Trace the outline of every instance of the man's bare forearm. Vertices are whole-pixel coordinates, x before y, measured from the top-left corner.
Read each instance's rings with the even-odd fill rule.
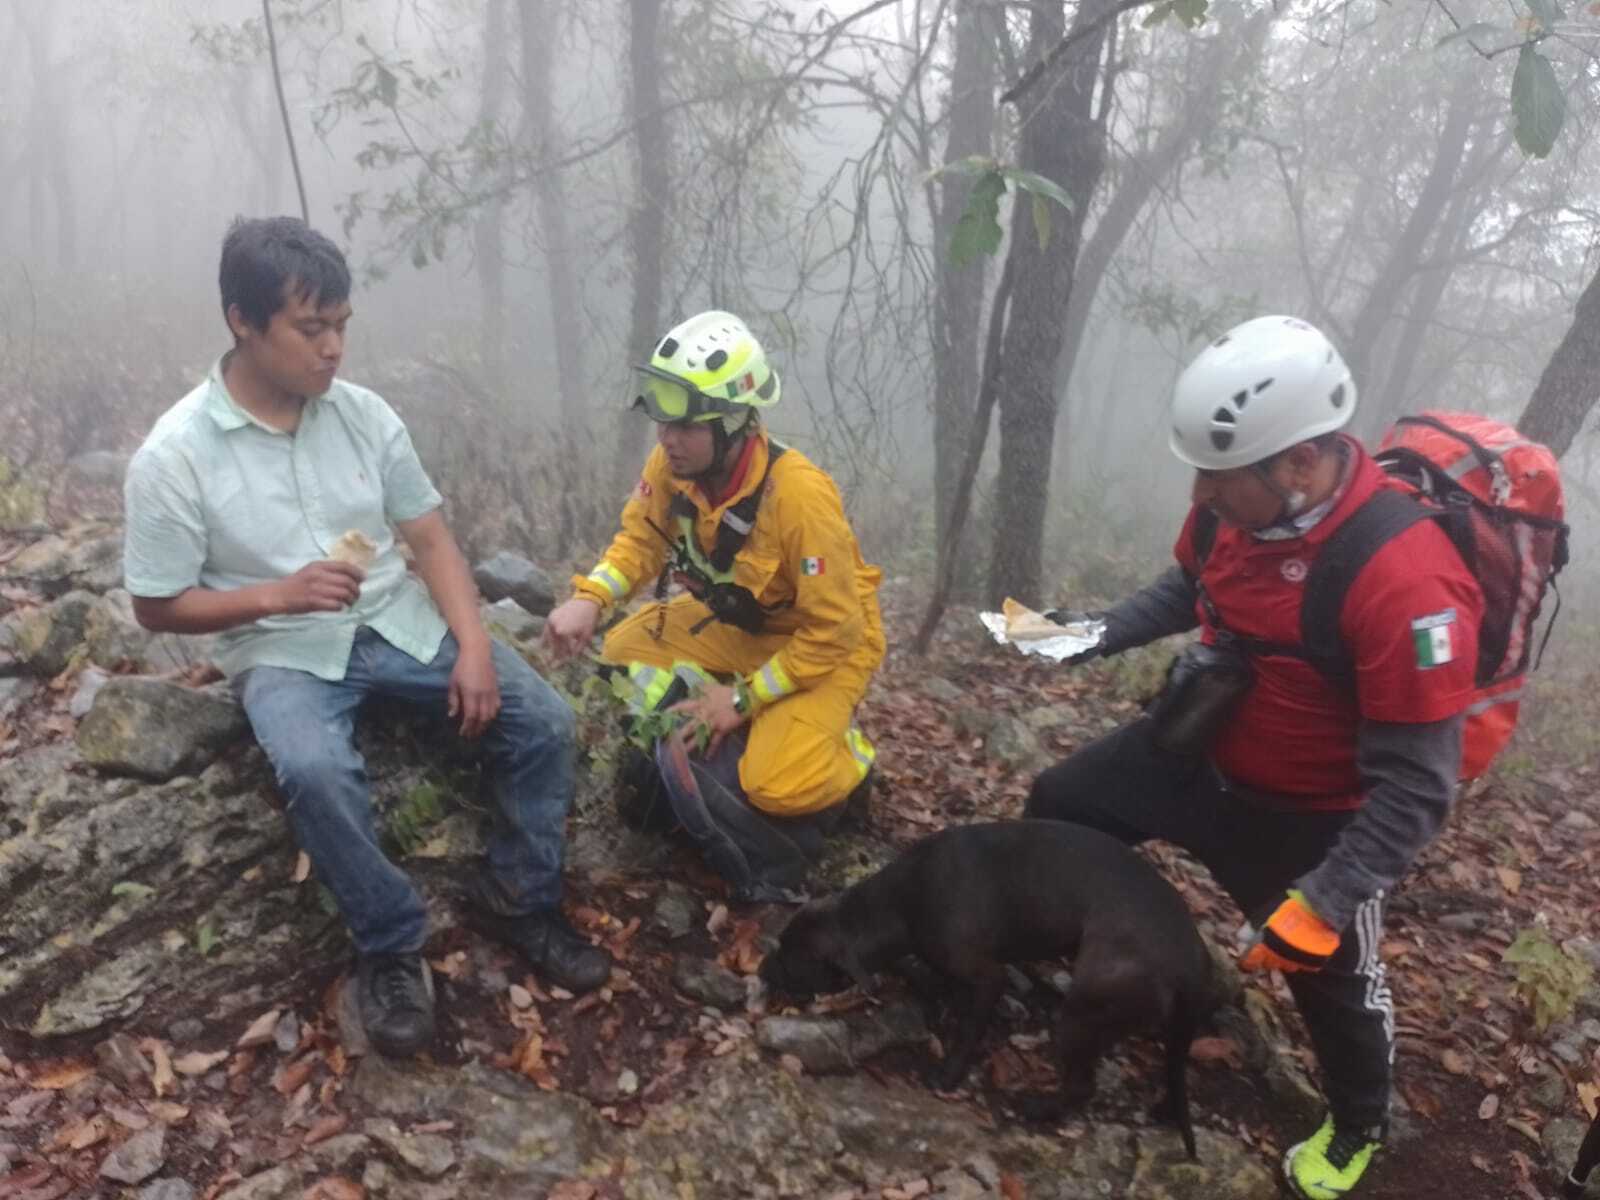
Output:
[[[174,597],[164,598],[132,597],[134,616],[140,625],[153,632],[196,635],[219,632],[248,624],[283,611],[278,580],[231,590],[213,590],[193,586]]]
[[[402,524],[401,530],[412,550],[417,571],[430,593],[458,644],[464,649],[488,645],[488,638],[479,613],[479,594],[464,556],[438,514],[434,512],[414,523]]]

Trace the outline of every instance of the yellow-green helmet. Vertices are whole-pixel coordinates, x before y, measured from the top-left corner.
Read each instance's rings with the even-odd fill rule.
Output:
[[[642,377],[641,388],[632,404],[658,422],[709,421],[735,416],[741,426],[752,410],[776,404],[781,392],[779,376],[768,362],[763,349],[743,320],[728,312],[713,310],[697,314],[671,329],[657,346],[649,362],[635,367]]]

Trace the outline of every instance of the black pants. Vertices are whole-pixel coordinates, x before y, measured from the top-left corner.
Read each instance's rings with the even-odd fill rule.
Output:
[[[1318,865],[1351,814],[1347,812],[1287,812],[1241,797],[1208,764],[1176,759],[1153,747],[1148,720],[1139,719],[1086,746],[1036,777],[1026,805],[1025,816],[1065,820],[1102,830],[1132,845],[1154,838],[1177,844],[1203,863],[1254,924],[1264,920],[1294,880]],[[1285,976],[1312,1037],[1331,1111],[1340,1125],[1373,1126],[1387,1121],[1394,1047],[1392,1001],[1379,951],[1384,897],[1380,894],[1361,905],[1327,968],[1317,973],[1295,972]]]

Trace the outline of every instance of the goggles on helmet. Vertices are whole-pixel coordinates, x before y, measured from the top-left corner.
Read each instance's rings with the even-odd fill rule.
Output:
[[[733,412],[733,407],[727,400],[707,395],[673,374],[648,365],[639,365],[634,369],[642,376],[640,391],[633,400],[632,407],[643,410],[652,420],[665,423],[708,420]]]

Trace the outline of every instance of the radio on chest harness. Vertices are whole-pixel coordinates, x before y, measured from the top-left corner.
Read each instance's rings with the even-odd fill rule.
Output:
[[[669,523],[676,526],[677,537],[650,521],[651,527],[667,542],[673,554],[656,581],[655,600],[664,602],[670,581],[677,580],[697,599],[706,605],[710,614],[689,630],[696,635],[714,620],[723,622],[750,633],[762,633],[769,615],[791,605],[789,600],[768,607],[761,604],[750,590],[733,582],[733,562],[751,534],[759,506],[774,465],[786,450],[782,445],[769,439],[768,460],[761,481],[751,493],[725,511],[717,526],[715,543],[708,557],[701,553],[695,533],[697,509],[685,493],[675,493],[668,511]],[[656,637],[664,624],[664,609],[658,619]]]

